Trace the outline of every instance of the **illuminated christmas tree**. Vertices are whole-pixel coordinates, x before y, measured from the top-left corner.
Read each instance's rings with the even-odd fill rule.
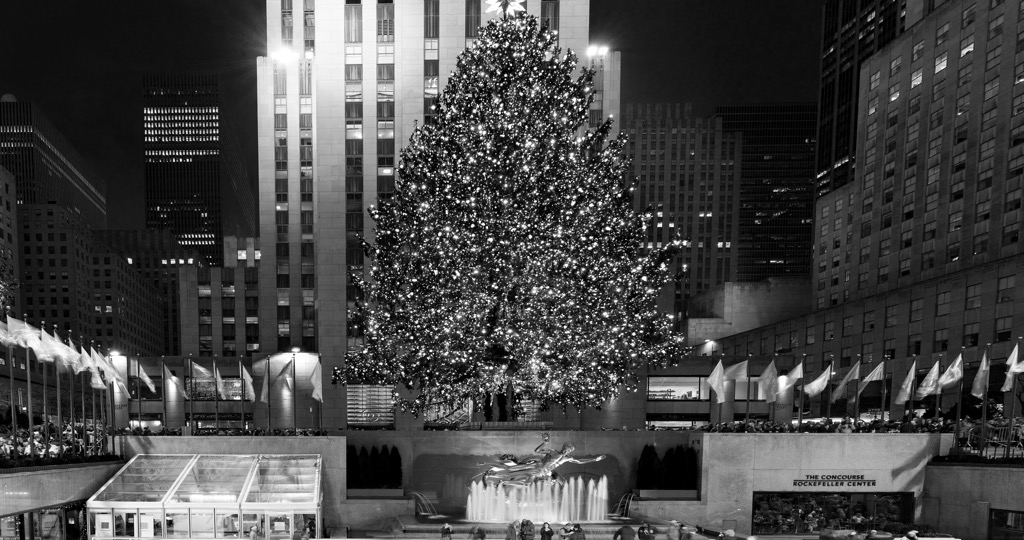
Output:
[[[512,388],[518,398],[579,407],[596,405],[624,390],[635,390],[642,366],[664,364],[681,350],[681,338],[671,332],[673,319],[655,309],[655,297],[666,279],[668,250],[643,251],[644,231],[652,215],[638,216],[631,207],[632,186],[623,180],[630,165],[620,156],[623,140],[609,140],[610,120],[593,131],[582,131],[594,94],[591,70],[576,77],[578,61],[572,52],[562,54],[554,37],[532,17],[513,13],[488,23],[476,43],[461,55],[437,106],[436,122],[417,129],[402,154],[395,194],[370,212],[376,224],[376,243],[366,247],[372,265],[369,279],[361,284],[365,299],[350,316],[362,326],[366,346],[349,354],[346,373],[336,372],[335,379],[410,388],[415,399],[398,400],[404,408],[418,413],[431,406],[454,408],[470,399]]]

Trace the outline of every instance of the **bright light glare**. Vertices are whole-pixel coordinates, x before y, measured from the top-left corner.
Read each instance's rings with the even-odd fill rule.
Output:
[[[608,46],[601,46],[600,48],[599,46],[597,53],[599,56],[603,56],[607,54],[608,50]]]

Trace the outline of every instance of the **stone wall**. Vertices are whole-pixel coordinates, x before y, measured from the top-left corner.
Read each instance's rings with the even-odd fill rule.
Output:
[[[1024,469],[991,467],[936,465],[927,467],[923,499],[922,521],[936,527],[939,531],[967,540],[985,540],[990,537],[990,509],[1024,512]]]

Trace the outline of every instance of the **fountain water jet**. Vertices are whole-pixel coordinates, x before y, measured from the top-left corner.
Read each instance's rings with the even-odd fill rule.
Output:
[[[520,489],[504,487],[497,484],[478,481],[472,483],[467,501],[466,519],[470,521],[507,523],[515,520],[528,519],[538,524],[545,522],[554,523],[603,521],[607,519],[608,503],[608,481],[606,475],[596,479],[586,480],[580,476],[566,479],[564,486],[552,481],[535,483]]]

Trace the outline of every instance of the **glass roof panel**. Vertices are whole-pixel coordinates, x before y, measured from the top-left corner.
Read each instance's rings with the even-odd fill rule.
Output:
[[[253,455],[201,455],[194,465],[185,475],[177,489],[171,494],[165,503],[191,503],[198,502],[237,503],[246,480],[258,456]]]
[[[292,456],[260,456],[255,478],[251,484],[245,503],[299,503],[316,504],[319,499],[318,495],[320,466],[319,455],[294,455]]]
[[[193,459],[193,455],[139,455],[126,468],[122,469],[106,487],[94,497],[94,501],[115,501],[160,502],[189,462]]]

